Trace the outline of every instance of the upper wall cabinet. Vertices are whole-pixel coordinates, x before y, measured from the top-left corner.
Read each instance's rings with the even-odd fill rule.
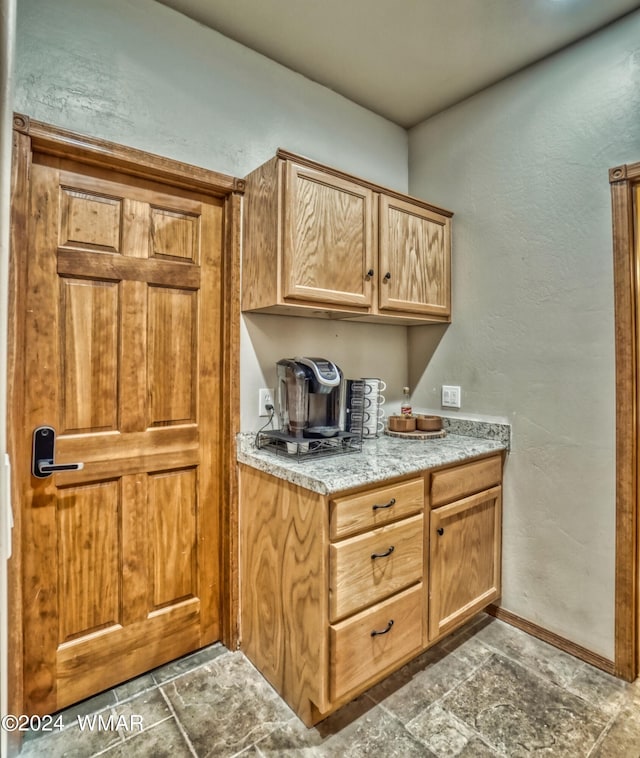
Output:
[[[372,231],[373,211],[373,194],[369,188],[286,160],[284,188],[282,256],[282,296],[285,301],[296,300],[340,306],[369,307],[371,302],[371,276],[365,275],[374,265],[374,255]]]
[[[246,177],[242,279],[242,307],[244,311],[407,324],[450,321],[450,290],[451,212],[376,185],[279,149],[276,156]]]

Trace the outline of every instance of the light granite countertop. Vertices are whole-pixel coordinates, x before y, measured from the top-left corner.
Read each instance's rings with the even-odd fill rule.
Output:
[[[362,445],[362,451],[322,458],[298,460],[297,456],[278,455],[267,450],[260,450],[255,447],[255,434],[238,434],[237,443],[237,461],[320,494],[326,495],[449,464],[459,462],[496,451],[505,450],[508,446],[502,441],[449,433],[442,439],[414,440],[393,438],[385,435],[373,440],[365,440]]]

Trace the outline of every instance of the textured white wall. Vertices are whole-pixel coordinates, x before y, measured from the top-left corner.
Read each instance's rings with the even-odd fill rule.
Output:
[[[407,135],[403,129],[255,52],[151,0],[20,0],[18,10],[17,79],[16,108],[38,119],[241,177],[271,157],[277,147],[284,147],[400,189],[407,188]]]
[[[640,12],[636,14],[414,128],[410,133],[410,191],[454,210],[453,293],[454,320],[437,345],[423,328],[409,331],[410,376],[416,388],[414,403],[439,408],[437,392],[442,383],[462,385],[462,412],[508,417],[513,426],[513,448],[507,464],[504,519],[504,608],[606,656],[613,657],[615,472],[614,423],[614,329],[611,222],[608,168],[640,159]]]
[[[20,0],[18,14],[15,109],[40,120],[241,177],[272,156],[280,146],[405,192],[408,180],[406,131],[344,98],[152,0]],[[320,354],[337,361],[358,354],[362,363],[343,366],[349,376],[372,375],[385,354],[395,359],[384,365],[384,375],[400,394],[406,379],[406,327],[380,329],[364,324],[336,325],[330,322],[305,319],[303,333],[300,319],[253,316],[243,329],[241,360],[242,429],[257,428],[257,388],[273,385],[274,362],[293,353]]]

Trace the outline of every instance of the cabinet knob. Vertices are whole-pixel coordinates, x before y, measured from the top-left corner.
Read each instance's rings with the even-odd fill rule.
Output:
[[[369,269],[367,272],[367,277],[373,277],[374,273],[374,271],[373,269]]]
[[[444,533],[444,528],[440,527],[436,529],[438,530],[437,531],[438,535],[442,536]]]
[[[382,553],[375,553],[371,554],[371,559],[373,560],[379,558],[387,557],[393,553],[395,549],[394,546],[390,546],[386,552]]]
[[[391,273],[389,272],[387,272],[384,277],[385,282],[386,281],[389,281],[391,278]]]

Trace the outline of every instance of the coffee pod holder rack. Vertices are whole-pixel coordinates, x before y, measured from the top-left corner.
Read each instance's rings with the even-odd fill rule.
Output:
[[[386,384],[378,378],[372,379],[363,378],[356,380],[348,380],[348,389],[347,406],[353,422],[361,425],[363,440],[372,440],[378,438],[385,428],[385,416],[383,406],[385,399],[380,390],[386,389]],[[372,390],[372,382],[375,382],[375,390]],[[377,388],[382,384],[381,389]]]

